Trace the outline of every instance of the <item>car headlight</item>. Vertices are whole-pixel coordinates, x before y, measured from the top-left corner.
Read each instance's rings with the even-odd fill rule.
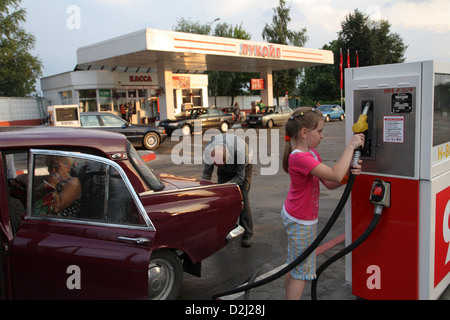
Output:
[[[258,120],[262,120],[262,117],[258,117]]]

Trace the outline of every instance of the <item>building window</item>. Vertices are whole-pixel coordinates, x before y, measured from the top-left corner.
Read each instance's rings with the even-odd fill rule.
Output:
[[[109,112],[113,110],[113,104],[111,90],[109,89],[99,89],[99,95],[100,111],[102,111]]]
[[[194,106],[202,106],[202,100],[203,102],[202,95],[202,89],[183,89],[182,92],[182,103],[185,104],[191,104]]]
[[[72,91],[62,91],[64,92],[59,92],[61,103],[63,105],[69,105],[73,104]]]
[[[80,90],[79,93],[79,99],[80,111],[83,112],[94,112],[98,111],[97,106],[97,94],[96,89],[91,89],[89,90]]]

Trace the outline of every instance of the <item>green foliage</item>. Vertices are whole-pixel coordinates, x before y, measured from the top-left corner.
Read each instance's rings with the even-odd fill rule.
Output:
[[[27,96],[31,94],[35,91],[35,84],[36,78],[42,74],[42,64],[38,58],[33,56],[29,51],[33,49],[35,44],[35,37],[27,32],[20,26],[26,19],[26,14],[25,10],[19,7],[21,0],[0,0],[0,96],[21,97]]]
[[[340,57],[340,49],[342,49],[343,61],[343,68],[347,67],[347,49],[350,53],[351,63],[351,67],[356,67],[356,51],[358,51],[359,67],[375,65],[398,63],[404,62],[404,55],[407,47],[401,38],[397,33],[390,33],[390,28],[391,24],[385,20],[374,21],[369,19],[369,17],[356,9],[354,12],[349,14],[341,24],[341,29],[338,33],[338,39],[331,42],[322,49],[333,51],[335,64],[331,66],[310,67],[305,69],[299,88],[300,97],[305,100],[326,100],[330,101],[334,99],[339,100],[340,92],[340,69],[339,65]]]
[[[291,31],[288,26],[291,19],[289,14],[290,12],[290,8],[286,7],[286,0],[280,0],[278,7],[273,9],[274,13],[272,23],[271,25],[266,24],[263,30],[262,35],[263,39],[270,43],[298,46],[304,46],[308,38],[306,34],[306,27],[299,31]],[[273,93],[276,98],[284,96],[286,91],[293,94],[296,90],[298,78],[300,74],[300,69],[288,69],[290,70],[276,71],[273,72]]]

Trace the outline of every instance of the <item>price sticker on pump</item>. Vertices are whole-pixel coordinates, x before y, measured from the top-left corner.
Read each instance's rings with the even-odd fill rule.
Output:
[[[383,127],[383,142],[392,143],[404,143],[404,116],[384,116]]]

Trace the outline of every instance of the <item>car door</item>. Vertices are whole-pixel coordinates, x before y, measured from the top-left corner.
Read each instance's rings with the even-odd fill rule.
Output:
[[[219,110],[215,109],[207,109],[208,111],[207,127],[210,128],[219,128],[221,123],[221,118]]]
[[[11,270],[11,283],[13,298],[22,299],[144,299],[148,297],[148,272],[155,234],[155,229],[125,173],[118,164],[107,159],[86,154],[45,150],[31,150],[29,157],[27,205],[27,213],[22,221],[14,238],[10,252]],[[76,199],[71,205],[62,211],[56,212],[56,192],[60,197],[68,184],[79,185]],[[55,175],[55,163],[70,165],[70,178],[66,179],[60,190],[49,183]]]
[[[282,110],[280,106],[276,106],[274,109],[274,113],[272,119],[273,119],[275,124],[279,125],[283,123],[284,123],[283,118],[283,114]]]

